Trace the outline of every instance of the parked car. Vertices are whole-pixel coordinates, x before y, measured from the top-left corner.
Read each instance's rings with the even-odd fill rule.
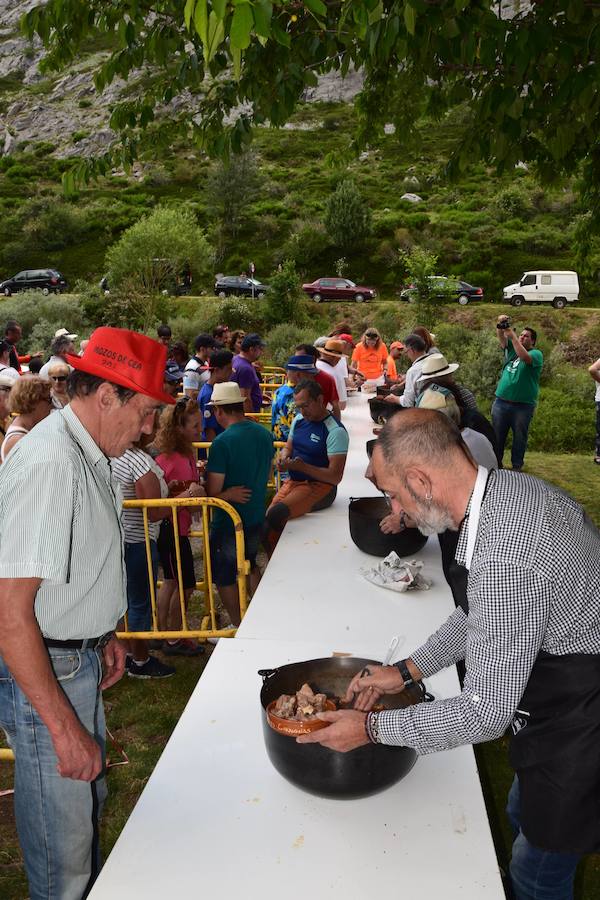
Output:
[[[509,302],[514,306],[520,306],[528,302],[552,303],[555,308],[560,309],[564,308],[567,304],[577,302],[579,295],[579,285],[577,272],[571,271],[534,270],[524,273],[519,282],[503,287],[503,298],[505,302]]]
[[[259,299],[263,299],[269,289],[268,285],[263,284],[255,278],[245,276],[222,276],[218,277],[215,283],[215,292],[219,297],[223,298],[230,295],[235,295]]]
[[[470,302],[483,299],[484,293],[482,288],[473,286],[462,280],[450,278],[446,276],[430,276],[430,282],[433,296],[437,299],[444,300],[448,300],[454,297],[460,305],[466,305]],[[400,297],[401,301],[414,302],[416,295],[414,285],[410,284],[401,290]]]
[[[65,278],[57,271],[53,269],[34,269],[30,270],[23,270],[12,277],[4,281],[0,282],[0,292],[8,297],[17,292],[27,290],[41,290],[44,295],[52,293],[60,293],[67,290],[68,284]]]
[[[310,283],[302,284],[302,290],[310,296],[316,302],[327,300],[366,302],[373,299],[378,295],[374,288],[358,285],[349,279],[339,277],[335,278],[320,278]]]

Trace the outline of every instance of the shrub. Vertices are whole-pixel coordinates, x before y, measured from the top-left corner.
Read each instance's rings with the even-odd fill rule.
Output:
[[[315,331],[313,327],[308,328],[289,323],[283,323],[276,326],[265,335],[266,349],[266,356],[274,365],[283,366],[293,353],[295,347],[301,343],[312,343],[315,339]]]
[[[89,318],[78,297],[70,296],[54,295],[46,297],[35,291],[26,291],[1,302],[2,328],[8,319],[16,319],[21,325],[24,334],[18,348],[23,352],[42,350],[48,351],[54,332],[63,326],[82,337],[87,336],[96,324],[94,320]],[[34,334],[35,325],[42,325]]]
[[[532,212],[532,204],[529,196],[526,190],[519,184],[515,183],[509,185],[497,193],[493,202],[493,206],[499,214],[505,217],[514,217],[525,218]]]
[[[329,239],[322,223],[315,223],[302,221],[297,223],[295,230],[288,239],[283,249],[282,258],[293,260],[298,268],[306,270],[329,248]]]
[[[219,301],[216,312],[218,321],[214,324],[227,323],[232,330],[256,331],[261,329],[265,316],[262,302],[255,300],[248,301],[234,297],[226,297]]]
[[[206,276],[212,267],[212,250],[192,213],[187,209],[162,206],[141,218],[126,231],[117,242],[110,247],[106,256],[106,268],[109,274],[109,282],[116,287],[127,284],[128,291],[134,290],[148,293],[171,288],[188,265],[194,278]]]
[[[372,233],[371,214],[366,202],[354,182],[350,180],[343,180],[338,186],[332,195],[328,198],[324,223],[327,231],[334,244],[344,250],[351,250]]]
[[[217,163],[210,173],[204,188],[205,199],[214,219],[219,222],[222,229],[227,234],[236,235],[247,216],[248,205],[259,195],[262,180],[257,165],[255,157],[252,153],[246,152],[228,160]]]
[[[270,279],[270,288],[265,301],[265,324],[271,327],[281,323],[294,323],[300,325],[305,321],[304,308],[300,302],[301,296],[298,273],[292,260],[286,260],[279,268]]]

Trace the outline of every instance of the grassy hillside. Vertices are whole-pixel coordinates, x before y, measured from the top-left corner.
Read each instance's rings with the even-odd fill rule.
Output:
[[[384,297],[392,297],[404,277],[397,252],[419,242],[439,254],[439,271],[482,285],[488,297],[498,299],[502,286],[515,280],[525,268],[574,268],[573,227],[578,211],[570,183],[543,191],[524,167],[501,179],[483,165],[469,168],[456,183],[449,182],[443,171],[449,152],[462,128],[462,110],[456,109],[439,124],[424,120],[411,141],[412,151],[403,150],[395,134],[387,135],[359,159],[347,157],[355,125],[353,105],[320,103],[305,106],[285,130],[259,129],[253,147],[257,169],[252,191],[244,201],[239,223],[219,219],[209,193],[209,180],[216,166],[191,146],[179,146],[142,161],[130,177],[121,172],[86,187],[67,200],[61,195],[60,178],[68,163],[52,157],[52,144],[31,145],[22,153],[0,159],[0,273],[3,277],[20,268],[54,265],[72,282],[79,278],[97,281],[103,272],[105,250],[127,226],[159,203],[189,203],[217,249],[215,271],[237,272],[255,260],[258,274],[265,279],[283,257],[294,257],[301,273],[311,278],[330,272],[343,251],[332,244],[321,224],[328,196],[343,177],[354,179],[373,215],[373,233],[356,251],[346,254],[349,277],[377,285]],[[582,305],[593,305],[600,300],[600,287],[582,280]],[[415,204],[400,199],[405,190],[418,194],[423,201]],[[238,190],[233,177],[230,192]]]

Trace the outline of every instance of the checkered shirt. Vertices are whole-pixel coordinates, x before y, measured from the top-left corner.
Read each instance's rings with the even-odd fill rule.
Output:
[[[404,709],[379,713],[375,724],[379,743],[413,747],[420,755],[465,744],[482,742],[501,736],[511,722],[523,694],[537,655],[542,650],[554,655],[600,653],[600,534],[579,505],[557,488],[531,476],[504,470],[490,473],[480,515],[480,522],[468,582],[469,615],[458,607],[447,620],[411,657],[426,678],[464,658],[467,670],[461,695]],[[455,561],[465,565],[469,505],[459,535]]]

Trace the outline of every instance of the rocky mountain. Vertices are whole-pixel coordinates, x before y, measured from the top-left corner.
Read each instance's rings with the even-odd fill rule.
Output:
[[[53,144],[55,155],[64,158],[76,155],[89,156],[104,151],[115,139],[115,134],[107,125],[110,109],[126,91],[129,95],[148,73],[141,71],[132,75],[127,83],[117,79],[99,95],[93,84],[93,73],[108,53],[100,51],[84,54],[63,73],[43,75],[38,67],[45,53],[39,40],[29,41],[19,31],[20,17],[37,4],[40,0],[0,0],[0,156],[12,153],[32,142],[46,141]],[[307,93],[307,100],[349,101],[358,93],[362,84],[361,73],[352,72],[343,80],[336,73],[321,77],[319,84]],[[190,94],[176,97],[164,112],[187,109],[194,111],[194,97]]]
[[[149,72],[134,73],[128,82],[115,81],[101,94],[96,93],[92,75],[108,51],[94,51],[85,53],[63,73],[43,75],[38,68],[44,52],[39,40],[29,41],[20,33],[19,24],[21,17],[41,0],[0,0],[0,155],[10,154],[32,142],[44,141],[53,144],[55,155],[65,158],[76,155],[89,156],[104,151],[115,139],[115,134],[107,125],[110,109],[126,90],[129,95]],[[317,86],[307,91],[306,100],[351,101],[362,87],[362,75],[351,71],[345,79],[334,73],[321,77]],[[528,0],[498,0],[498,14],[505,18],[530,7]],[[165,112],[181,109],[194,110],[195,102],[192,94],[175,97]]]

